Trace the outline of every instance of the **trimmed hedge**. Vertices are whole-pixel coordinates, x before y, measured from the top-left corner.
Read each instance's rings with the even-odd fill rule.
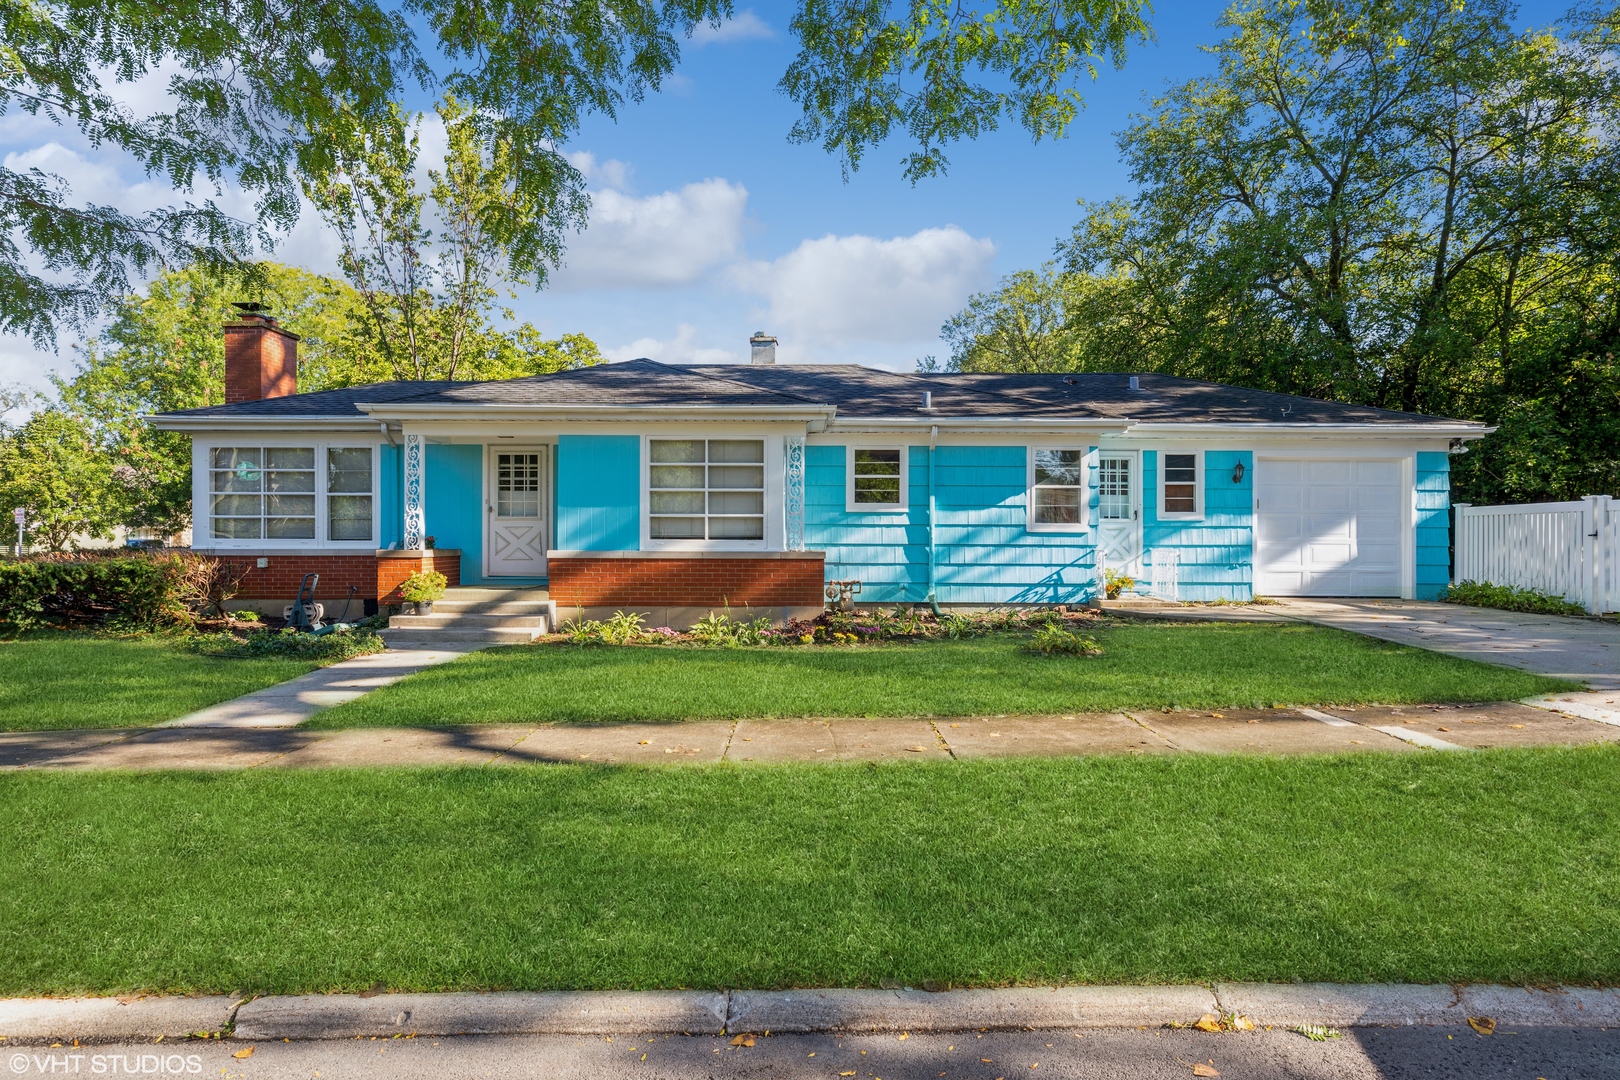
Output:
[[[58,555],[0,560],[0,628],[10,633],[41,628],[75,628],[105,626],[135,629],[149,629],[187,623],[190,618],[182,596],[183,558],[171,553],[138,555]]]

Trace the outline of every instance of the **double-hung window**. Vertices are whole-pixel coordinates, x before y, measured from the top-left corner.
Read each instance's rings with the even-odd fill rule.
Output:
[[[908,485],[905,473],[905,449],[900,447],[882,448],[852,448],[848,448],[847,510],[855,512],[903,511],[906,507]]]
[[[1162,452],[1161,515],[1168,517],[1199,517],[1202,511],[1199,454],[1190,452]]]
[[[365,447],[274,446],[270,447],[211,447],[208,452],[209,535],[215,540],[288,540],[366,542],[374,539],[373,488],[373,448]]]
[[[649,539],[671,541],[758,541],[764,539],[764,441],[760,439],[649,439]]]
[[[1032,453],[1031,496],[1029,506],[1029,525],[1034,528],[1077,528],[1085,525],[1085,451],[1077,449],[1054,449],[1036,448]]]

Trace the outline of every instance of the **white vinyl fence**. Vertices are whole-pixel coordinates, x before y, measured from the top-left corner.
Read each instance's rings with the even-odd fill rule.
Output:
[[[1620,610],[1620,509],[1609,496],[1588,496],[1578,501],[1486,507],[1456,504],[1455,513],[1453,581],[1471,581],[1533,589],[1565,598],[1595,614]]]

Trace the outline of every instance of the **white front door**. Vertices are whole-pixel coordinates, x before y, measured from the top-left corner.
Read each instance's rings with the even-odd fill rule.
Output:
[[[1104,567],[1135,577],[1141,573],[1141,492],[1139,457],[1135,451],[1105,451],[1099,453],[1099,556]]]
[[[492,576],[543,577],[546,573],[546,553],[548,546],[548,487],[547,448],[538,447],[489,447],[489,490],[487,498],[487,573]]]
[[[1401,462],[1394,460],[1339,460],[1262,458],[1256,461],[1254,593],[1265,596],[1400,596],[1404,492]]]

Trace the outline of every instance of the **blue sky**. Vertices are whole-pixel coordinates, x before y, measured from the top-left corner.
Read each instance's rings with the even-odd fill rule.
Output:
[[[798,108],[775,88],[794,52],[788,3],[739,3],[737,17],[719,32],[704,31],[686,46],[678,74],[662,93],[623,108],[616,121],[592,117],[568,149],[589,177],[593,198],[591,227],[571,242],[565,265],[545,292],[523,294],[512,306],[548,334],[585,331],[616,361],[642,355],[668,361],[724,362],[745,359],[747,335],[759,328],[778,335],[787,361],[856,362],[906,370],[922,355],[948,353],[937,335],[941,323],[1003,274],[1044,262],[1078,217],[1077,200],[1129,195],[1130,179],[1118,161],[1114,136],[1156,91],[1213,69],[1199,45],[1214,41],[1222,3],[1213,0],[1161,0],[1152,16],[1158,40],[1133,49],[1123,70],[1106,69],[1083,90],[1087,106],[1064,140],[1036,143],[1015,127],[950,149],[950,175],[912,185],[901,178],[902,143],[879,146],[846,184],[838,160],[818,148],[787,142]],[[114,153],[93,150],[69,131],[15,115],[0,118],[0,153],[11,167],[34,165],[72,177],[77,195],[137,210],[175,196],[149,183]],[[24,340],[0,338],[0,382],[43,386],[46,370],[71,365],[70,337],[56,354],[37,352]],[[333,241],[308,214],[273,257],[323,272],[335,272]],[[1537,4],[1524,9],[1531,22],[1547,21],[1562,8]]]

